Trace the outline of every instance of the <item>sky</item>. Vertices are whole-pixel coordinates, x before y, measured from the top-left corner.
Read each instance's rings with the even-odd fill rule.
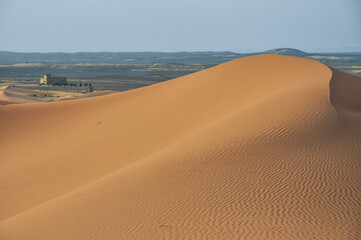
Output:
[[[289,47],[311,52],[354,51],[361,51],[361,0],[0,0],[0,51],[37,52],[88,52],[111,51],[117,52],[164,51],[168,52],[187,51],[224,51],[247,52],[260,51],[283,47]]]

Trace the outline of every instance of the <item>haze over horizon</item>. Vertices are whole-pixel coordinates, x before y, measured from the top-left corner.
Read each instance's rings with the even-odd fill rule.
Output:
[[[339,1],[335,0],[328,1],[324,0],[288,1],[283,0],[267,1],[242,1],[228,0],[220,2],[213,0],[209,1],[201,0],[168,1],[160,0],[149,1],[145,0],[132,1],[128,0],[119,1],[113,0],[97,1],[71,0],[55,1],[36,0],[32,1],[18,0],[2,0],[0,4],[0,27],[1,31],[0,50],[5,51],[30,52],[97,52],[101,51],[120,52],[141,52],[145,51],[158,52],[199,51],[220,51],[253,52],[285,47],[295,48],[307,52],[316,52],[361,51],[361,17],[358,11],[361,7],[361,2],[356,0]]]

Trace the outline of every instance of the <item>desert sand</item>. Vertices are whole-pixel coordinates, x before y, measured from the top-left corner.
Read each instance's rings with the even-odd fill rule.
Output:
[[[273,55],[258,55],[231,61],[206,70],[161,83],[125,92],[90,98],[44,103],[13,104],[0,106],[0,152],[1,156],[0,189],[0,240],[31,239],[274,239],[359,239],[361,232],[361,79],[332,69],[318,62],[301,58]]]
[[[0,105],[4,105],[24,103],[43,102],[49,102],[67,100],[92,97],[114,93],[114,91],[107,90],[105,91],[96,91],[89,93],[83,94],[85,93],[78,93],[62,91],[56,91],[42,90],[44,91],[36,90],[32,90],[24,88],[20,85],[20,86],[4,84],[0,84]]]

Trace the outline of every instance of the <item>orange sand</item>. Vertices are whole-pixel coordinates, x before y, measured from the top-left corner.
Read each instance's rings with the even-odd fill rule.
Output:
[[[34,103],[0,106],[0,152],[1,156],[0,189],[0,239],[88,239],[342,239],[357,239],[361,234],[361,122],[360,92],[361,79],[331,69],[321,63],[301,58],[273,55],[259,55],[239,59],[193,74],[150,86],[125,92],[91,98],[48,103]]]

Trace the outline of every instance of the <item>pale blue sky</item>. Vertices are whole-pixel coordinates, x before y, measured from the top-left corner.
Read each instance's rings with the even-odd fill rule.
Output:
[[[226,50],[241,52],[247,52],[282,47],[290,47],[308,51],[315,51],[346,50],[350,47],[354,49],[361,49],[361,0],[0,0],[0,50],[35,52],[63,51],[67,52],[86,51],[216,51]]]

